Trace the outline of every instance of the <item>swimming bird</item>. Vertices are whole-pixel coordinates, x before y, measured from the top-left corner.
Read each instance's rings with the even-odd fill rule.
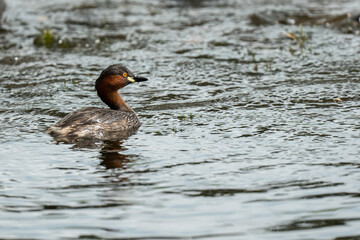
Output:
[[[67,115],[48,129],[47,133],[53,136],[57,141],[72,142],[81,139],[118,140],[120,138],[126,138],[135,132],[139,128],[141,124],[135,112],[122,98],[117,91],[131,83],[146,81],[149,79],[139,76],[135,76],[125,65],[119,64],[113,64],[102,71],[95,83],[95,87],[97,94],[103,102],[109,106],[109,109],[90,107],[78,110]]]

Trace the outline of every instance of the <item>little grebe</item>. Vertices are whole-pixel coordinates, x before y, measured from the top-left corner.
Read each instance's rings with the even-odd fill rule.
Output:
[[[139,128],[141,124],[135,112],[121,97],[117,91],[122,88],[131,83],[145,81],[149,80],[147,78],[136,76],[125,66],[121,64],[116,64],[110,66],[101,72],[100,77],[96,80],[95,87],[98,95],[102,101],[110,107],[110,109],[106,109],[91,107],[78,110],[69,114],[48,129],[47,133],[51,135],[58,141],[70,142],[79,139],[93,139],[108,140],[122,138],[129,136]]]

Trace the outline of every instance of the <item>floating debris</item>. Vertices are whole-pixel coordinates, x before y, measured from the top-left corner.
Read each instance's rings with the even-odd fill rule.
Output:
[[[72,39],[70,40],[53,32],[52,30],[48,29],[42,29],[39,34],[35,36],[33,44],[39,47],[53,48],[68,49],[72,49],[77,47],[82,48],[87,48],[98,47],[105,41],[99,40],[101,39],[91,40],[87,38]]]
[[[293,55],[296,53],[303,53],[304,50],[312,51],[312,46],[308,44],[308,40],[309,38],[307,34],[305,33],[304,33],[302,24],[300,24],[299,27],[299,31],[297,32],[289,32],[283,33],[285,36],[291,39],[296,41],[297,47],[299,49],[295,49],[291,46],[289,46],[289,52]]]
[[[34,41],[34,45],[38,46],[42,46],[48,48],[67,48],[72,47],[72,44],[70,44],[70,41],[63,39],[59,36],[54,33],[53,32],[53,31],[49,29],[45,29],[41,31],[40,34],[35,37]]]

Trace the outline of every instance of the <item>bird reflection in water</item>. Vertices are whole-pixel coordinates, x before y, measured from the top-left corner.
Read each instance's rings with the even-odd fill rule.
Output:
[[[108,169],[119,168],[126,169],[128,165],[128,163],[132,161],[131,158],[135,156],[131,156],[119,153],[128,149],[122,146],[123,142],[119,141],[105,141],[102,148],[100,151],[100,156],[99,158],[101,161],[100,165],[104,166]]]
[[[132,162],[136,155],[128,155],[120,153],[128,149],[122,145],[124,140],[112,141],[105,141],[99,142],[87,140],[85,141],[78,141],[72,145],[71,149],[99,149],[100,156],[98,158],[101,160],[100,165],[104,166],[107,169],[112,169],[116,168],[127,169],[128,163]]]

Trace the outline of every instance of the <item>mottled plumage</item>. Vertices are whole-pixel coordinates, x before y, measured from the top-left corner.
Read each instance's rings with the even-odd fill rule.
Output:
[[[49,128],[47,132],[59,141],[69,142],[79,139],[92,139],[113,140],[125,138],[134,133],[139,128],[141,124],[136,114],[132,112],[125,112],[111,109],[91,108],[84,108],[71,113]]]

